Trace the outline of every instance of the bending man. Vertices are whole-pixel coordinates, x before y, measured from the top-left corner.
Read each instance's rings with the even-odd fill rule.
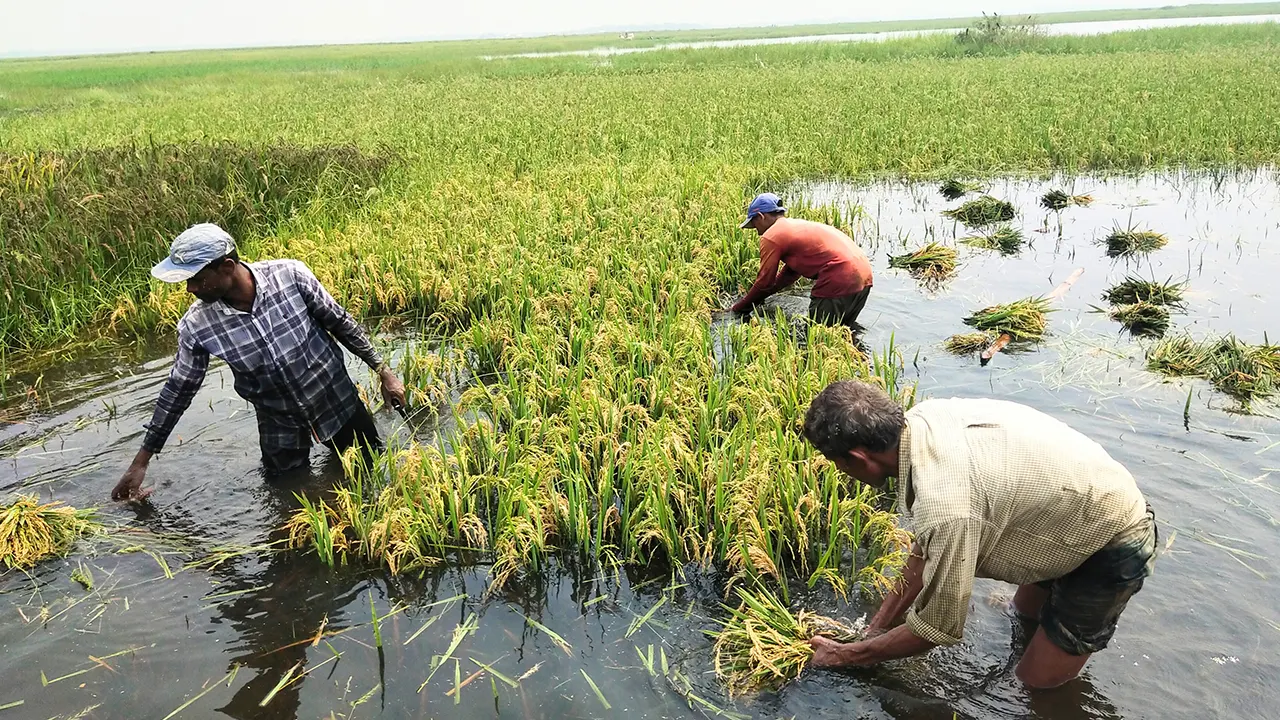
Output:
[[[878,386],[847,381],[834,383],[816,397],[806,415],[804,431],[810,442],[847,475],[878,488],[897,477],[899,510],[914,520],[916,543],[897,589],[889,594],[869,625],[869,639],[846,645],[815,637],[814,665],[866,665],[922,653],[936,646],[961,642],[975,575],[1018,584],[1013,607],[1021,617],[1040,623],[1015,671],[1024,684],[1040,688],[1055,687],[1077,676],[1091,654],[1105,648],[1127,603],[1153,569],[1157,532],[1153,515],[1129,472],[1094,442],[1064,424],[1031,408],[995,399],[926,400],[906,413]]]
[[[284,259],[247,264],[240,261],[233,238],[216,225],[205,223],[188,228],[173,241],[168,257],[153,268],[152,275],[165,282],[186,282],[187,290],[197,298],[178,325],[178,352],[168,379],[161,392],[139,453],[112,492],[113,500],[138,499],[150,494],[140,489],[151,457],[160,450],[203,382],[211,355],[223,359],[234,373],[236,393],[255,406],[263,463],[269,476],[306,466],[313,439],[337,451],[361,443],[375,448],[381,445],[375,424],[345,368],[337,340],[379,373],[383,394],[389,404],[404,406],[404,386],[371,345],[368,335],[332,297],[303,262]]]
[[[786,211],[775,194],[765,193],[756,197],[749,205],[747,218],[740,227],[751,227],[759,234],[761,264],[758,276],[751,288],[731,309],[736,312],[747,312],[758,302],[792,285],[802,276],[815,280],[810,296],[809,316],[817,322],[852,326],[865,305],[873,283],[872,270],[866,254],[842,231],[821,223],[783,217]],[[779,273],[779,263],[786,266]]]

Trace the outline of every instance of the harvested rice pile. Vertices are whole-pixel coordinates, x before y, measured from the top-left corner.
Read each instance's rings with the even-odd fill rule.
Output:
[[[1170,280],[1162,283],[1130,276],[1105,292],[1101,298],[1113,305],[1123,305],[1144,302],[1160,305],[1180,307],[1183,303],[1183,291],[1186,283],[1174,283]]]
[[[1132,255],[1152,252],[1165,246],[1168,242],[1167,237],[1154,231],[1129,229],[1116,229],[1104,239],[1107,255],[1112,258],[1127,257]]]
[[[43,559],[64,555],[76,539],[99,529],[92,510],[78,510],[56,501],[41,505],[34,496],[19,496],[12,504],[0,507],[0,562],[6,569],[31,567]]]
[[[739,588],[737,592],[742,602],[738,608],[728,608],[730,616],[716,636],[714,650],[716,674],[725,683],[731,697],[782,684],[798,677],[814,652],[808,641],[817,634],[842,642],[851,642],[860,638],[865,626],[862,619],[848,627],[835,620],[804,611],[793,614],[779,599],[767,590],[751,592]]]
[[[1060,190],[1052,190],[1045,194],[1041,199],[1041,204],[1044,208],[1057,211],[1063,210],[1072,205],[1083,207],[1090,205],[1092,201],[1092,197],[1088,195],[1070,195]]]
[[[961,355],[970,354],[981,351],[990,346],[996,339],[996,335],[984,332],[966,333],[953,335],[944,342],[944,348],[952,354]]]
[[[1242,342],[1233,335],[1227,335],[1219,339],[1197,342],[1187,335],[1164,339],[1149,351],[1147,359],[1147,369],[1171,377],[1189,377],[1206,379],[1217,389],[1239,400],[1248,408],[1253,401],[1274,396],[1280,383],[1280,346],[1265,343],[1256,345]]]
[[[889,266],[895,268],[907,269],[914,277],[925,280],[939,281],[946,278],[954,272],[956,267],[956,252],[954,248],[947,247],[935,242],[931,242],[925,246],[911,253],[889,257]]]
[[[1108,314],[1111,319],[1120,323],[1133,335],[1161,336],[1168,330],[1170,315],[1167,307],[1146,301],[1140,301],[1133,303],[1114,306]]]
[[[966,202],[959,207],[951,210],[942,211],[944,215],[956,219],[970,227],[979,227],[1012,220],[1016,214],[1015,208],[1008,202],[989,196],[985,196]]]
[[[978,311],[964,319],[964,323],[981,330],[997,334],[1009,334],[1011,339],[1035,341],[1042,339],[1047,329],[1046,313],[1053,311],[1047,298],[1027,298],[1006,304],[991,306]]]
[[[967,182],[956,179],[948,179],[943,182],[940,187],[941,194],[948,200],[956,200],[970,193],[982,192],[984,188],[981,184],[971,182]]]
[[[1008,225],[1002,225],[990,232],[965,237],[959,241],[964,244],[984,249],[996,250],[1006,255],[1018,253],[1023,244],[1024,238],[1020,230]]]

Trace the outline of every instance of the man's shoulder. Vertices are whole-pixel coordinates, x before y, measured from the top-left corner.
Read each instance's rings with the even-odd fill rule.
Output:
[[[306,270],[310,270],[302,261],[294,259],[284,258],[279,259],[263,260],[246,264],[255,271],[265,274],[270,275],[290,274],[299,269]]]

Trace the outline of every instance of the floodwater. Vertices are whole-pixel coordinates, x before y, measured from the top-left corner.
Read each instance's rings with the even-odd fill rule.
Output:
[[[1059,417],[1097,440],[1133,471],[1172,542],[1145,589],[1131,603],[1111,647],[1091,660],[1083,677],[1054,692],[1027,694],[1010,676],[1018,642],[1003,604],[1010,587],[980,582],[963,644],[879,669],[848,672],[812,671],[779,692],[729,703],[711,673],[710,641],[699,632],[716,626],[719,578],[694,571],[674,583],[666,570],[614,576],[599,569],[558,565],[487,598],[485,568],[448,567],[398,579],[356,567],[327,571],[311,555],[252,551],[188,567],[212,546],[250,546],[267,542],[295,505],[293,491],[320,492],[337,474],[320,450],[310,474],[279,486],[259,477],[253,412],[233,394],[228,371],[217,365],[149,476],[159,486],[149,510],[107,507],[108,515],[154,533],[137,541],[157,553],[116,553],[112,543],[0,579],[0,709],[0,718],[154,718],[179,717],[286,718],[517,717],[773,717],[1042,719],[1268,717],[1280,698],[1280,610],[1271,552],[1280,504],[1272,474],[1280,472],[1280,423],[1274,417],[1242,414],[1204,383],[1165,383],[1140,369],[1144,345],[1092,310],[1104,288],[1128,274],[1189,280],[1188,311],[1173,323],[1198,335],[1231,331],[1252,342],[1277,325],[1267,289],[1280,269],[1280,190],[1270,170],[1236,176],[1189,175],[994,181],[991,193],[1015,203],[1031,246],[1009,257],[962,246],[959,273],[942,288],[926,288],[887,265],[887,255],[966,232],[939,213],[948,206],[932,184],[806,185],[791,188],[785,199],[862,206],[858,240],[872,256],[877,281],[863,318],[865,344],[880,350],[892,336],[923,396],[990,396],[1017,400]],[[162,344],[62,365],[9,402],[0,431],[0,498],[24,490],[79,505],[101,505],[133,454],[169,365],[170,345]],[[1078,266],[1086,271],[1050,317],[1052,336],[1043,344],[1000,355],[985,367],[939,349],[970,311],[985,305],[1048,292]],[[1166,232],[1170,245],[1139,260],[1110,262],[1095,241],[1118,223]],[[1056,214],[1038,208],[1039,195],[1055,187],[1095,197],[1093,205]],[[795,602],[837,617],[863,613],[816,591],[796,594]],[[777,298],[770,306],[803,314],[806,297]],[[95,578],[91,593],[69,579],[82,566]],[[386,433],[404,430],[399,420],[387,413],[378,418]],[[381,652],[370,624],[370,602],[380,617]],[[348,630],[313,644],[318,633]]]
[[[939,34],[952,34],[962,31],[962,27],[934,29],[814,35],[668,43],[641,47],[625,47],[611,46],[571,51],[533,52],[481,57],[486,60],[559,57],[564,56],[605,57],[663,50],[682,50],[769,45],[882,41]],[[1093,35],[1124,31],[1199,25],[1246,24],[1273,22],[1280,22],[1280,14],[1207,17],[1142,19],[1045,24],[1039,27],[1048,35]]]

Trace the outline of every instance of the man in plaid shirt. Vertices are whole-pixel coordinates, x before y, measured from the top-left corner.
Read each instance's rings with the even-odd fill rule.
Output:
[[[184,282],[196,299],[178,325],[178,352],[169,377],[160,395],[141,448],[112,493],[115,500],[141,499],[151,492],[140,489],[151,457],[160,450],[202,384],[212,355],[222,359],[233,370],[235,392],[255,406],[263,463],[269,475],[307,466],[312,440],[322,442],[337,452],[358,444],[376,448],[382,445],[375,425],[346,370],[337,341],[378,372],[385,401],[398,408],[405,404],[404,387],[372,345],[367,334],[324,288],[305,264],[295,260],[274,260],[247,264],[240,261],[233,238],[216,225],[205,223],[193,226],[173,240],[169,256],[153,268],[152,275],[165,282]]]

